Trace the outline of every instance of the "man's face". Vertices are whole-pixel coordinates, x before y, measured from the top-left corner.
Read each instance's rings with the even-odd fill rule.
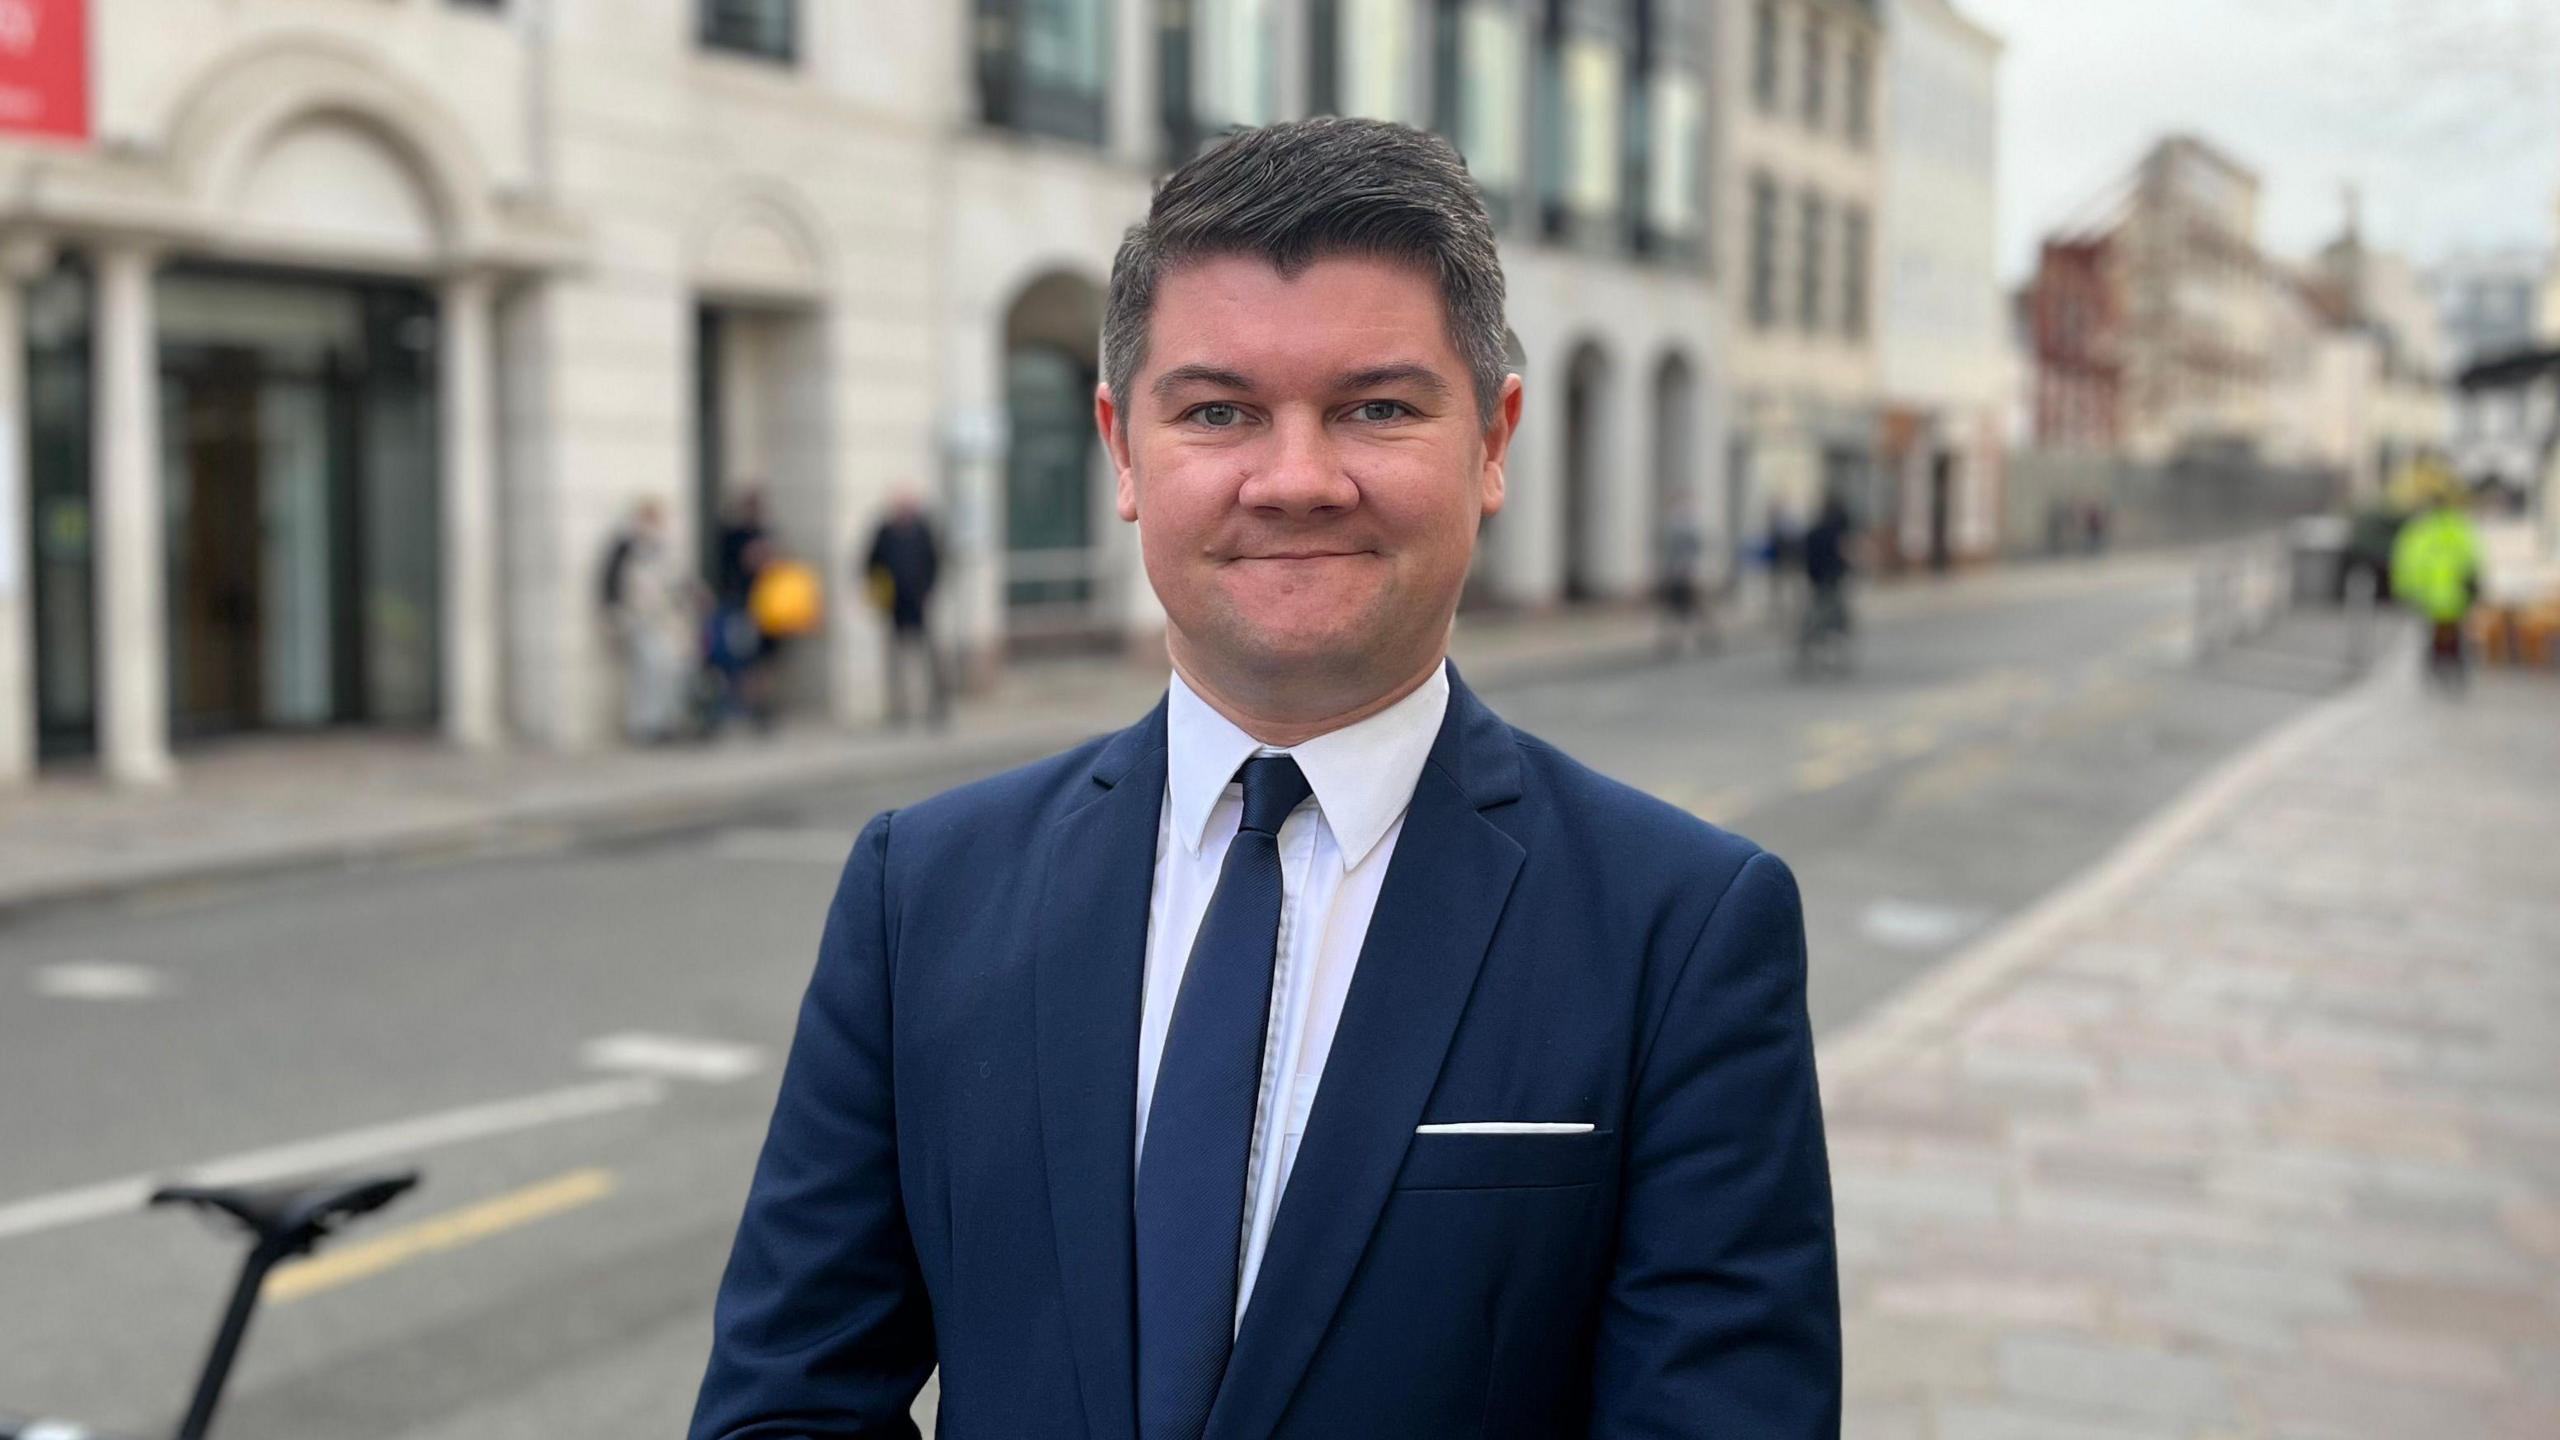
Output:
[[[1391,683],[1427,666],[1443,647],[1481,519],[1502,505],[1507,444],[1520,412],[1520,380],[1507,378],[1493,424],[1481,423],[1468,369],[1450,338],[1438,285],[1418,268],[1350,255],[1319,260],[1291,279],[1257,258],[1221,257],[1186,264],[1159,282],[1144,364],[1125,397],[1099,391],[1096,416],[1117,471],[1120,516],[1138,523],[1147,574],[1165,606],[1176,659],[1265,682],[1309,681],[1332,688]]]

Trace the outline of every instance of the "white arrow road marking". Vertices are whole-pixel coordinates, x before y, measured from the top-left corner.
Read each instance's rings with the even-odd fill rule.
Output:
[[[615,1070],[709,1083],[723,1083],[743,1078],[764,1067],[764,1052],[756,1046],[637,1032],[627,1032],[594,1039],[581,1048],[581,1062],[591,1069]]]
[[[659,1103],[667,1093],[665,1082],[649,1077],[622,1077],[486,1104],[471,1106],[227,1157],[169,1174],[138,1175],[0,1205],[0,1241],[141,1209],[157,1185],[174,1179],[205,1186],[250,1184],[408,1157],[419,1151]]]
[[[103,961],[76,961],[37,967],[29,978],[35,993],[49,998],[96,1001],[138,1001],[159,998],[170,988],[163,974],[146,966]]]

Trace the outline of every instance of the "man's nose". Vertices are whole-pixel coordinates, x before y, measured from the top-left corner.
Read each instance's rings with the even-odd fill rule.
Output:
[[[1246,478],[1239,492],[1240,503],[1255,510],[1281,513],[1291,518],[1319,517],[1348,511],[1359,505],[1359,489],[1343,467],[1340,451],[1321,416],[1285,417],[1277,420],[1262,462]]]

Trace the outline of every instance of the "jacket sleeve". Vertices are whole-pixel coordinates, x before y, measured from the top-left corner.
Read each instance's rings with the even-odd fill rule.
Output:
[[[908,1410],[935,1363],[930,1313],[901,1201],[892,1092],[889,916],[885,902],[885,857],[891,816],[883,814],[864,829],[843,872],[802,1007],[777,1102],[717,1300],[712,1351],[690,1430],[691,1440],[780,1440],[784,1437],[916,1437]]]
[[[1841,1359],[1836,1257],[1830,1189],[1806,999],[1806,953],[1800,895],[1784,862],[1762,852],[1746,862],[1724,892],[1682,966],[1639,1067],[1628,1124],[1619,1235],[1595,1333],[1593,1440],[1836,1439],[1841,1422]]]

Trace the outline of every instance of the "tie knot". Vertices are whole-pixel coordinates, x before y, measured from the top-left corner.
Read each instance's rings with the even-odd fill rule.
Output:
[[[1276,836],[1287,816],[1311,794],[1311,786],[1293,757],[1284,755],[1249,759],[1237,772],[1244,796],[1242,828]]]

